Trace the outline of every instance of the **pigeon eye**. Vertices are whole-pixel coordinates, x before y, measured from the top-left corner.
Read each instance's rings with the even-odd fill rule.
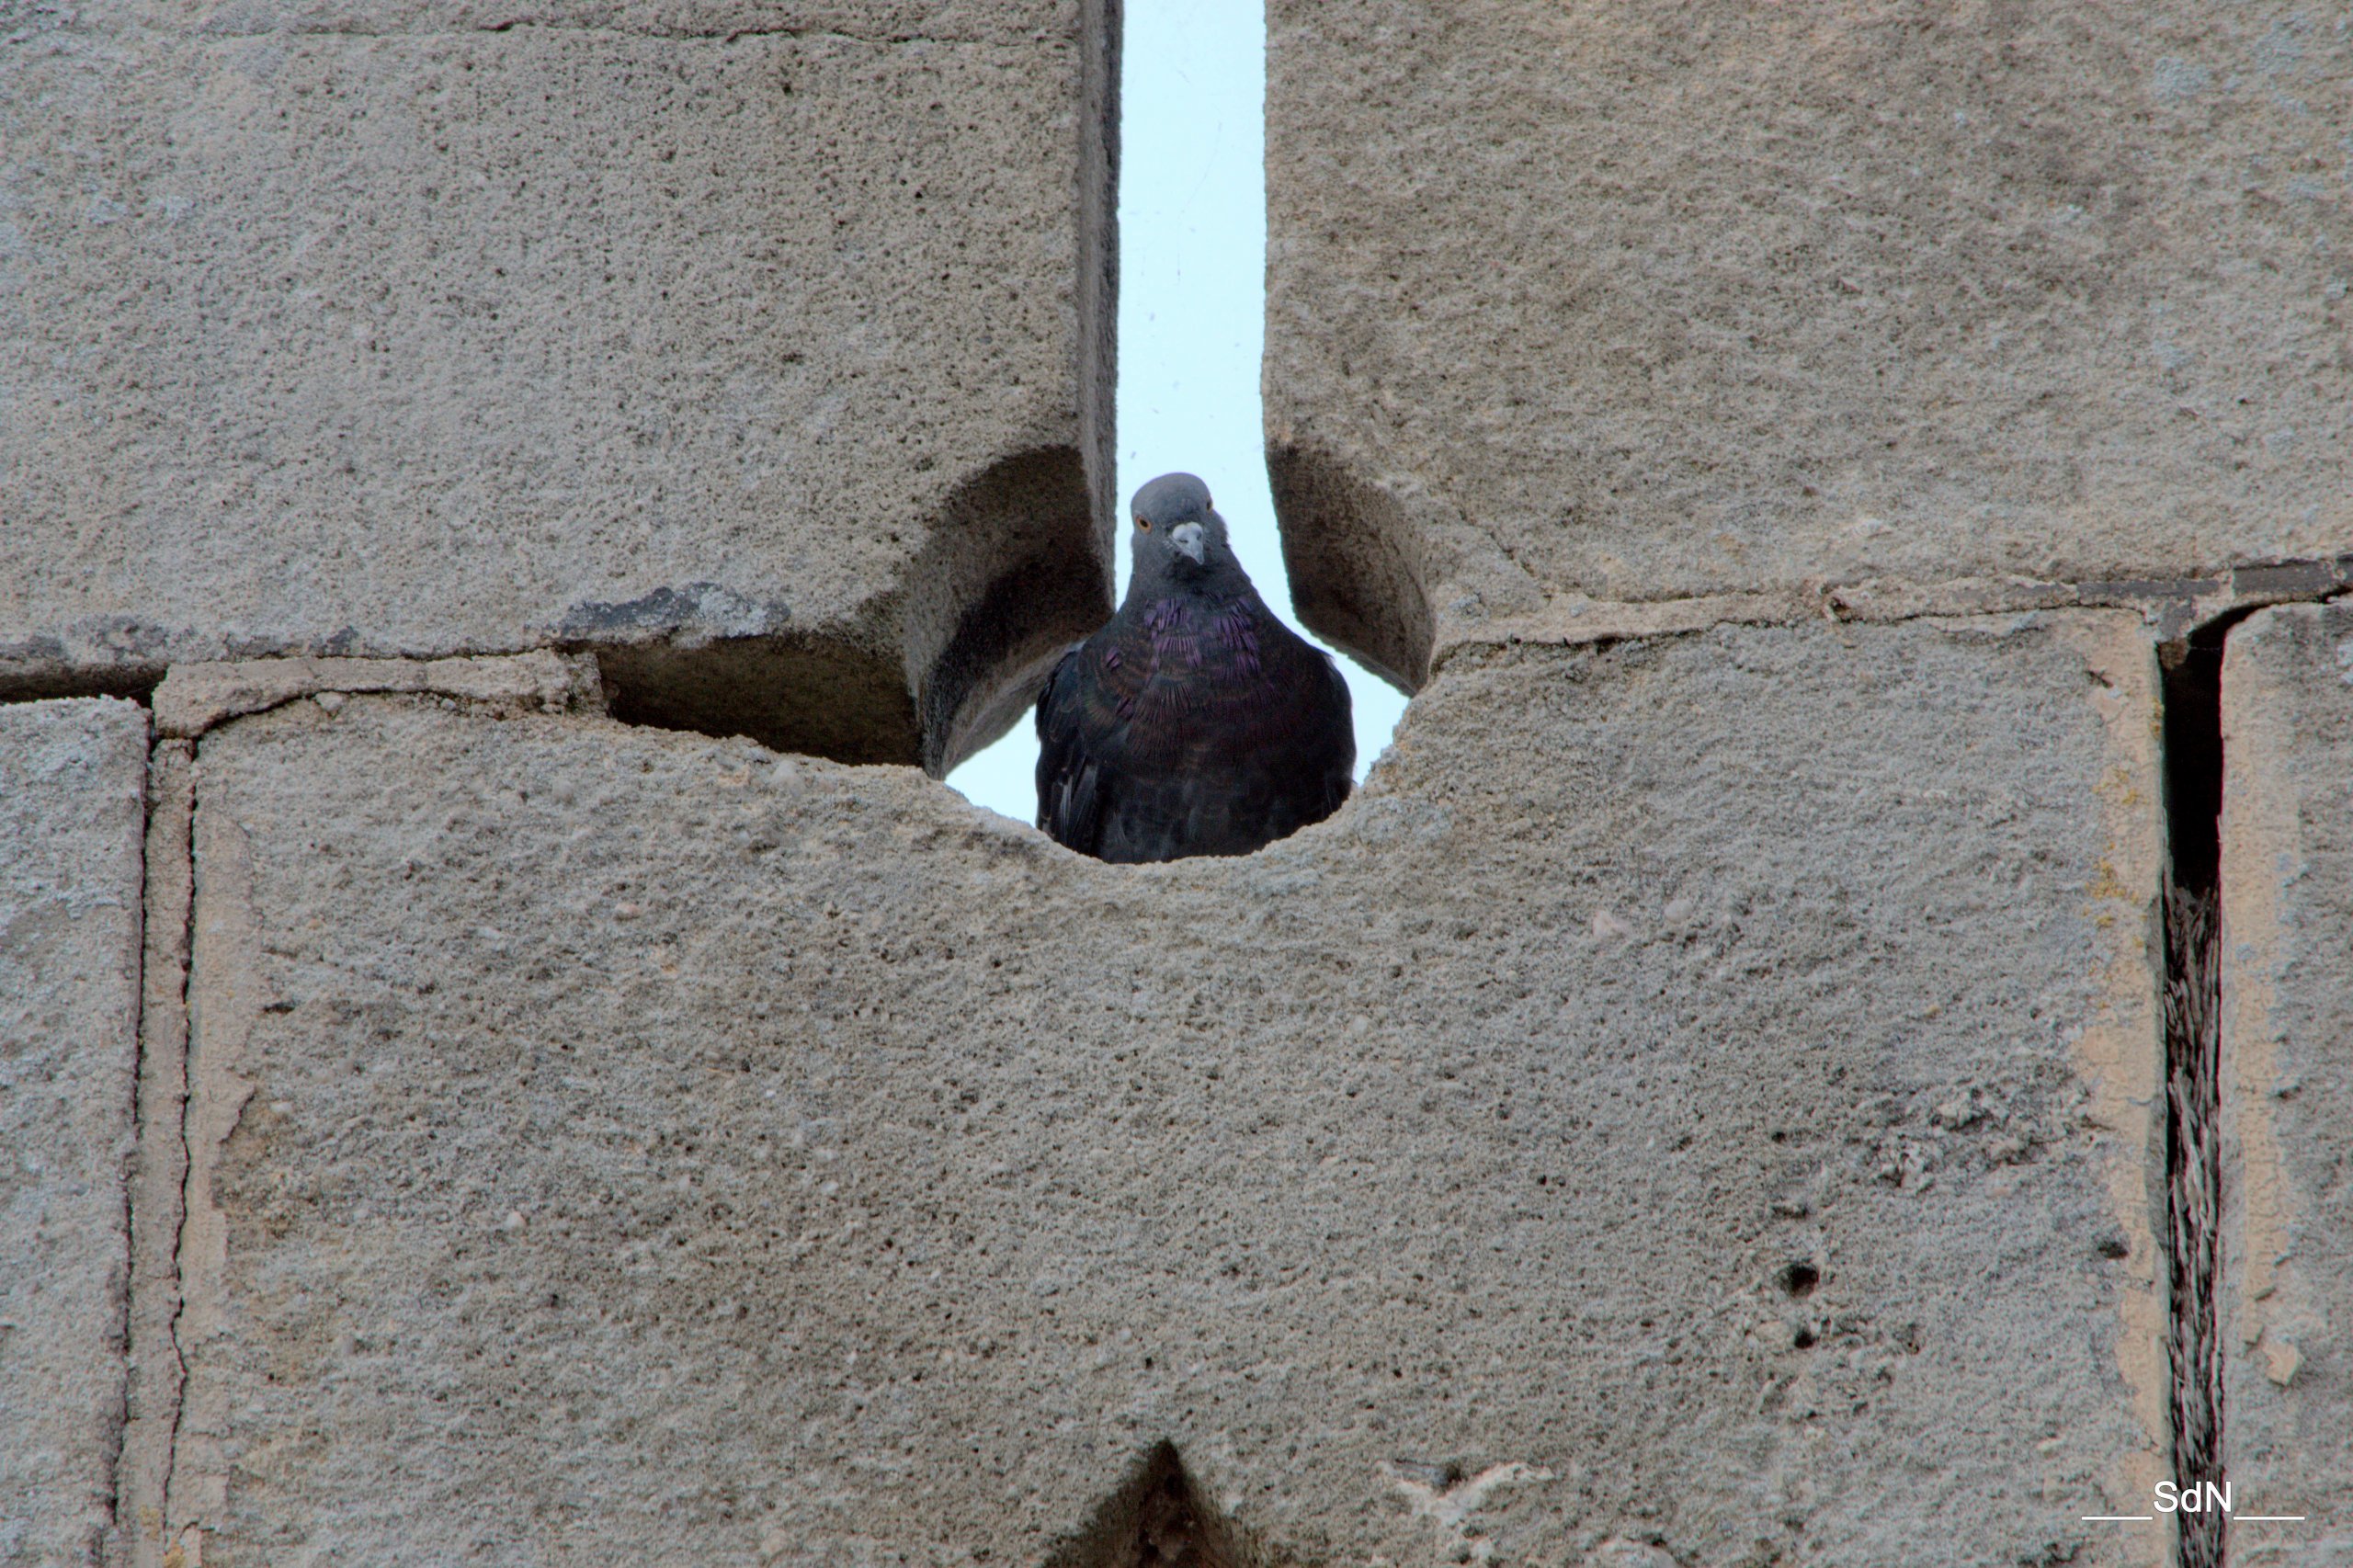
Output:
[[[1147,531],[1151,530],[1152,525],[1148,519],[1139,516],[1135,520],[1139,528]]]

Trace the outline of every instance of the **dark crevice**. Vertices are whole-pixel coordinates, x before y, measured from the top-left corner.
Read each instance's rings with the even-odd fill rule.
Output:
[[[76,699],[117,698],[152,706],[152,695],[165,675],[167,666],[162,663],[78,666],[69,664],[61,649],[54,660],[46,657],[13,658],[0,653],[0,704]]]
[[[1204,1500],[1173,1444],[1163,1440],[1142,1457],[1127,1482],[1105,1502],[1083,1531],[1046,1560],[1045,1568],[1248,1568],[1262,1559],[1247,1551],[1221,1515]]]
[[[565,651],[594,653],[603,677],[609,716],[623,722],[722,736],[745,734],[772,750],[820,756],[849,764],[911,763],[923,748],[914,703],[891,650],[862,650],[828,639],[766,636],[700,642],[689,637],[618,646],[572,642]]]
[[[117,1405],[109,1414],[110,1450],[104,1458],[105,1472],[111,1478],[99,1540],[108,1543],[119,1538],[123,1516],[123,1475],[131,1419],[137,1324],[136,1278],[138,1275],[137,1151],[143,1146],[149,1131],[142,1117],[142,1091],[149,1071],[146,996],[150,981],[149,893],[153,880],[153,838],[157,811],[155,745],[152,722],[148,726],[147,759],[141,777],[141,815],[131,988],[132,1068],[129,1088],[131,1136],[122,1167],[120,1233],[124,1240],[125,1282],[116,1358],[121,1369]]]
[[[2220,1195],[2220,881],[2223,764],[2221,681],[2225,636],[2243,611],[2211,622],[2159,650],[2163,702],[2163,778],[2168,859],[2161,914],[2165,969],[2162,1005],[2165,1052],[2169,1410],[2174,1479],[2186,1490],[2225,1481],[2224,1415],[2218,1306]],[[2176,1514],[2180,1568],[2222,1568],[2224,1514],[2209,1509]]]

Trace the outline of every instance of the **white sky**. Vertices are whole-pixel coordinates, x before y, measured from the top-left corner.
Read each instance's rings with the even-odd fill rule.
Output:
[[[1264,17],[1257,0],[1127,0],[1123,52],[1117,481],[1121,507],[1141,483],[1169,470],[1191,471],[1207,481],[1245,566],[1269,604],[1295,626],[1264,466],[1259,388],[1264,310],[1265,207],[1263,171]],[[1033,720],[1025,716],[1005,738],[967,761],[948,780],[975,802],[1027,823],[1035,819]],[[1359,780],[1387,743],[1405,703],[1403,695],[1342,656],[1355,707]],[[1122,592],[1128,570],[1125,528],[1119,528]]]

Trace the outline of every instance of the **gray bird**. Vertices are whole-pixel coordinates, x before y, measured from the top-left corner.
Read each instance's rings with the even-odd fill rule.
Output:
[[[1056,663],[1037,707],[1039,825],[1057,842],[1110,862],[1147,862],[1198,855],[1244,855],[1332,814],[1349,793],[1355,754],[1349,693],[1334,660],[1290,631],[1269,610],[1231,551],[1226,526],[1199,477],[1173,472],[1142,485],[1131,504],[1134,563],[1126,597],[1111,620]]]

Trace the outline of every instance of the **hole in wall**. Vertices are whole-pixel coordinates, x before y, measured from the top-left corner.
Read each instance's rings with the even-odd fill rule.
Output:
[[[1291,589],[1265,458],[1258,381],[1265,312],[1264,83],[1265,28],[1260,6],[1198,7],[1160,0],[1126,0],[1120,102],[1137,108],[1120,131],[1119,264],[1118,518],[1134,488],[1165,471],[1188,470],[1207,480],[1245,568],[1267,604],[1294,626]],[[1036,820],[1034,725],[1024,712],[1003,737],[951,771],[947,780],[975,802],[1025,823]],[[1370,669],[1341,654],[1354,709],[1358,781],[1389,742],[1406,701],[1391,671]],[[1121,527],[1118,582],[1123,590],[1129,565]]]
[[[1802,1299],[1810,1295],[1819,1283],[1820,1274],[1817,1267],[1809,1261],[1790,1261],[1778,1274],[1778,1282],[1785,1293],[1794,1299]]]

